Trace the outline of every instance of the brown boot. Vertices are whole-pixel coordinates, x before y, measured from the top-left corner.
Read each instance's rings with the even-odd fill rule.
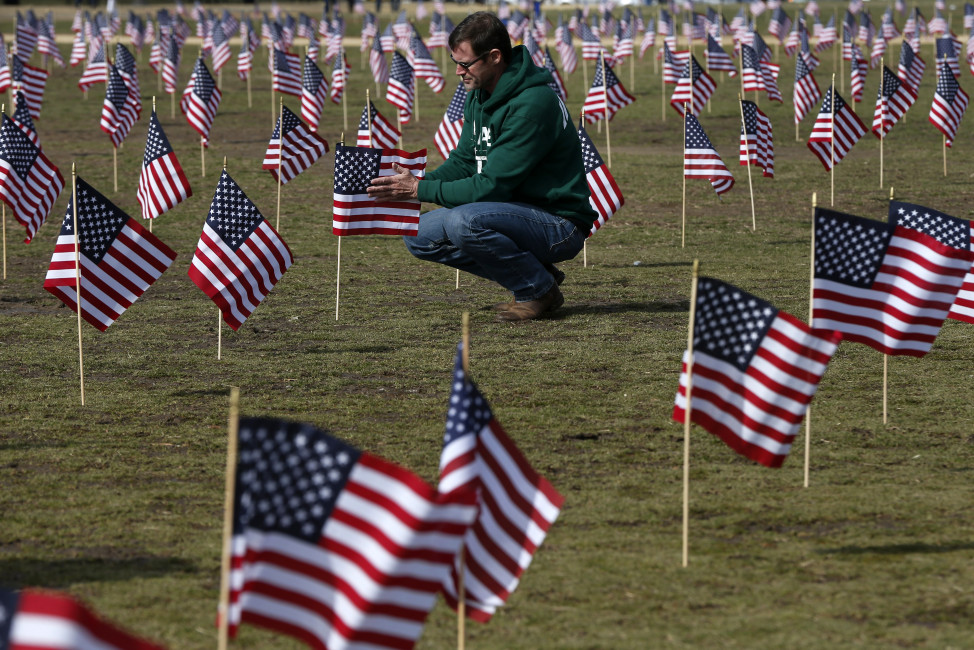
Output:
[[[512,305],[516,304],[516,300],[512,297],[509,301],[498,302],[492,306],[492,310],[499,312],[507,311]]]
[[[499,312],[496,319],[503,322],[515,322],[535,319],[546,313],[552,312],[564,304],[564,298],[556,284],[543,296],[537,300],[522,302],[514,302],[507,310]]]

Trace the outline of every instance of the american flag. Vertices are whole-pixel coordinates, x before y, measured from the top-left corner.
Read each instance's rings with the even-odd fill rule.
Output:
[[[592,60],[597,61],[599,57],[599,53],[602,49],[601,42],[598,36],[595,35],[587,23],[583,21],[579,21],[575,34],[582,42],[582,55],[584,60]]]
[[[221,310],[224,320],[233,330],[237,330],[273,288],[294,261],[289,248],[227,172],[223,170],[216,189],[188,275],[192,280]]]
[[[81,178],[76,176],[77,208],[77,227],[75,222],[73,200],[69,199],[65,216],[43,287],[74,310],[78,308],[78,295],[76,289],[78,247],[80,247],[81,297],[81,317],[103,332],[155,282],[177,257],[175,252]]]
[[[859,41],[863,42],[866,47],[870,47],[876,34],[876,30],[869,13],[864,11],[859,14],[859,27],[857,37]]]
[[[44,222],[64,185],[64,181],[58,169],[32,142],[19,126],[4,114],[0,120],[0,197],[11,209],[14,216],[26,229],[25,243],[29,243]]]
[[[295,637],[314,648],[413,648],[477,510],[473,491],[442,496],[412,472],[356,448],[308,424],[261,418],[241,419],[233,523],[229,624],[232,637],[244,622]]]
[[[799,21],[789,33],[783,47],[786,56],[791,57],[796,52],[800,45],[800,41],[799,30],[804,31],[804,24],[802,19],[799,19]]]
[[[947,32],[947,25],[946,21],[942,15],[940,9],[935,9],[934,17],[927,23],[927,34],[934,35],[943,34]]]
[[[65,63],[62,55],[55,42],[53,31],[53,27],[44,21],[38,22],[38,51],[43,55],[51,56],[52,58],[59,67],[65,67]]]
[[[839,343],[840,335],[834,332],[812,330],[808,325],[764,300],[720,280],[702,277],[698,281],[695,318],[693,326],[693,355],[685,351],[672,418],[684,423],[688,406],[687,385],[692,381],[692,392],[689,402],[691,420],[722,440],[737,453],[768,467],[780,467],[786,458],[811,400]]]
[[[171,37],[167,40],[166,47],[166,55],[162,61],[161,71],[164,89],[167,94],[175,94],[177,86],[177,75],[179,66],[181,62],[181,51],[177,39]]]
[[[459,82],[449,105],[434,136],[434,142],[440,154],[444,160],[448,159],[450,154],[456,147],[459,142],[464,123],[464,108],[467,96],[463,83]]]
[[[858,46],[852,43],[852,55],[850,60],[851,90],[853,100],[857,103],[861,102],[865,86],[865,81],[867,70],[867,64]]]
[[[699,115],[703,107],[712,95],[716,87],[715,81],[700,67],[695,58],[691,56],[685,67],[680,79],[674,91],[670,101],[671,106],[682,116],[685,111],[685,104],[692,102],[691,111],[695,116]]]
[[[31,118],[39,120],[48,73],[46,70],[22,63],[18,55],[14,54],[10,56],[11,92],[15,94],[19,92],[23,92]]]
[[[599,216],[593,224],[589,234],[590,237],[609,220],[625,203],[621,190],[600,155],[584,127],[580,124],[578,130],[587,184],[590,192],[590,203]]]
[[[741,128],[740,147],[740,165],[746,165],[750,163],[762,169],[764,177],[774,177],[774,157],[772,125],[768,116],[759,109],[755,103],[747,100],[742,100],[743,123]]]
[[[107,65],[104,44],[100,44],[97,48],[93,42],[91,52],[88,61],[87,66],[78,84],[79,88],[83,91],[87,91],[90,87],[96,83],[102,83],[106,82],[107,76]]]
[[[689,51],[672,51],[665,41],[661,49],[663,62],[663,74],[664,82],[668,84],[677,84],[685,67],[686,63],[689,59],[690,55]]]
[[[898,64],[898,70],[897,75],[899,79],[905,82],[915,91],[918,89],[925,69],[925,62],[905,40],[901,46],[900,58]]]
[[[884,39],[889,41],[900,36],[900,32],[895,23],[892,7],[888,7],[883,15],[881,25],[881,32]]]
[[[917,94],[905,83],[900,81],[887,67],[883,65],[883,77],[879,88],[872,127],[872,131],[877,137],[881,138],[890,131],[895,124],[917,100]]]
[[[835,91],[831,86],[825,96],[811,134],[808,139],[807,146],[820,160],[827,171],[832,170],[833,158],[833,149],[832,144],[834,136],[834,162],[838,163],[845,157],[854,145],[868,130],[856,114]]]
[[[889,355],[923,356],[929,351],[974,260],[971,248],[971,222],[939,214],[909,210],[901,214],[891,206],[890,223],[885,223],[820,208],[816,208],[812,328],[836,330],[848,340],[865,344]]]
[[[211,53],[212,59],[213,70],[218,71],[230,60],[231,54],[229,42],[229,38],[225,32],[222,24],[218,21],[213,27],[211,34],[213,43],[213,48]]]
[[[372,147],[380,149],[396,149],[401,134],[394,124],[390,123],[375,107],[370,100],[368,105],[363,110],[358,127],[356,144],[360,147]],[[369,130],[371,123],[371,133]]]
[[[144,219],[155,219],[192,195],[191,187],[158,119],[154,110],[150,117],[146,143],[139,181],[137,196]]]
[[[614,46],[613,51],[613,58],[618,60],[627,57],[633,56],[635,32],[634,26],[631,20],[624,24],[620,22],[617,31],[617,41]]]
[[[802,23],[802,28],[800,34],[799,58],[803,59],[804,62],[809,71],[813,71],[820,65],[820,61],[813,53],[810,47],[809,40],[809,36],[807,31],[804,27],[804,23]]]
[[[113,64],[109,69],[109,80],[106,86],[106,95],[103,104],[100,122],[100,129],[107,134],[116,150],[126,137],[129,131],[139,117],[139,107],[133,98],[133,94]]]
[[[333,103],[339,104],[346,88],[351,70],[350,66],[345,55],[343,48],[338,57],[336,57],[332,72],[331,86],[329,92],[329,97]]]
[[[628,93],[608,64],[600,64],[596,68],[592,83],[584,102],[583,109],[587,122],[592,123],[605,118],[611,120],[616,112],[635,101],[635,97]]]
[[[936,39],[936,57],[938,64],[945,61],[955,78],[960,76],[958,52],[955,43],[952,38],[946,37]]]
[[[526,31],[524,37],[523,44],[535,66],[539,67],[543,67],[544,61],[544,53],[533,36],[530,31]]]
[[[421,203],[417,200],[397,201],[376,201],[366,193],[373,178],[395,174],[394,163],[405,168],[418,178],[424,178],[426,165],[426,149],[412,153],[394,149],[337,146],[336,150],[334,182],[333,233],[339,236],[373,234],[396,235],[417,235]]]
[[[375,38],[369,51],[369,60],[370,66],[374,79],[377,84],[389,83],[389,66],[379,40]]]
[[[398,108],[399,122],[406,125],[412,118],[415,95],[415,82],[412,68],[406,60],[399,52],[394,52],[389,82],[387,87],[386,100]]]
[[[237,77],[243,81],[247,80],[253,67],[253,53],[245,42],[240,49],[237,60]]]
[[[794,116],[795,124],[798,124],[819,101],[822,97],[820,89],[812,73],[806,65],[803,59],[800,57],[796,59],[796,66],[794,90]]]
[[[133,55],[120,43],[116,45],[115,67],[119,74],[130,89],[132,93],[132,98],[138,108],[139,115],[141,115],[142,106],[141,97],[140,86],[136,61]]]
[[[713,37],[708,34],[707,47],[705,51],[707,59],[707,67],[709,71],[724,71],[728,72],[728,76],[732,78],[737,75],[737,69],[732,59],[727,53]]]
[[[67,594],[27,589],[17,592],[0,588],[0,648],[46,650],[55,648],[63,650],[77,650],[96,647],[100,650],[164,650],[162,646],[134,636],[102,618],[91,609]]]
[[[208,135],[211,128],[222,97],[221,91],[217,88],[211,75],[202,58],[198,58],[193,72],[183,93],[180,104],[181,109],[190,125],[200,134],[204,146],[208,146]]]
[[[869,64],[871,69],[877,67],[884,57],[887,47],[887,43],[885,38],[878,38],[874,41],[870,56],[870,60]]]
[[[447,496],[476,492],[480,506],[476,520],[464,537],[464,576],[466,613],[473,619],[482,622],[488,621],[514,590],[560,512],[564,499],[546,479],[536,472],[493,415],[489,405],[475,384],[464,372],[461,357],[462,343],[458,350],[453,377],[440,464],[439,492]],[[453,607],[457,607],[459,561],[443,583],[445,600]]]
[[[379,42],[383,53],[390,53],[395,52],[396,46],[396,38],[392,30],[394,24],[389,24],[379,37]]]
[[[74,36],[71,52],[69,56],[69,63],[71,67],[75,67],[84,60],[86,55],[84,35],[81,31],[77,31]],[[153,53],[158,46],[157,43],[153,43]],[[150,57],[150,66],[152,62]]]
[[[817,36],[817,41],[815,51],[817,53],[821,52],[833,46],[837,39],[837,33],[835,23],[835,17],[833,16],[823,28]]]
[[[419,35],[414,30],[410,39],[409,62],[417,79],[423,78],[429,87],[436,93],[441,93],[445,86],[445,79]]]
[[[302,75],[302,90],[301,113],[302,118],[308,122],[312,131],[318,131],[320,120],[329,91],[329,83],[314,61],[309,57],[305,56]]]
[[[567,91],[561,76],[553,60],[547,47],[545,47],[545,54],[544,67],[551,73],[552,81],[548,84],[563,102],[567,99]]]
[[[941,63],[937,84],[929,116],[929,122],[944,134],[946,147],[951,147],[952,141],[956,136],[960,121],[963,117],[969,102],[969,98],[952,74],[948,74],[949,69],[946,63]]]
[[[649,28],[645,31],[639,47],[639,59],[643,58],[647,50],[655,45],[656,35],[653,26],[653,21],[650,20]]]
[[[272,82],[272,90],[297,97],[302,97],[302,92],[301,63],[296,55],[272,48],[273,55]]]
[[[696,117],[692,114],[686,114],[685,120],[684,176],[688,178],[696,178],[709,180],[718,196],[730,190],[734,184],[734,179],[710,141]]]
[[[272,136],[261,167],[270,172],[277,182],[280,167],[280,183],[285,184],[312,165],[329,149],[327,141],[319,135],[306,127],[302,121],[287,106],[283,106]]]
[[[783,8],[778,7],[772,14],[768,27],[768,33],[778,38],[780,42],[784,42],[788,33],[791,29],[792,21]]]
[[[26,61],[30,58],[36,48],[38,37],[37,31],[29,24],[28,24],[18,10],[15,26],[16,53]]]
[[[780,69],[779,65],[763,61],[754,49],[742,43],[741,47],[742,65],[742,79],[744,92],[766,90],[769,100],[781,103],[783,99],[777,85],[777,77]]]
[[[26,100],[22,92],[17,92],[15,100],[16,102],[16,107],[12,117],[13,122],[20,127],[35,146],[41,150],[40,140],[29,111]]]
[[[563,70],[570,75],[577,69],[577,55],[572,40],[572,34],[570,30],[564,29],[561,34],[556,43],[556,50],[558,51]]]

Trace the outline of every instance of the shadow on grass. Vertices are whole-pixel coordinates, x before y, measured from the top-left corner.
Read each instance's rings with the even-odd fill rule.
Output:
[[[73,584],[84,582],[119,582],[139,578],[150,578],[198,571],[196,564],[184,559],[144,555],[118,559],[102,558],[41,559],[17,557],[0,560],[0,578],[4,587],[11,588],[35,587],[54,588],[65,588]]]
[[[671,301],[625,302],[615,302],[596,304],[575,305],[562,308],[548,317],[554,319],[558,319],[572,315],[629,312],[660,313],[680,313],[689,311],[689,301],[685,300]]]
[[[901,555],[921,553],[926,554],[935,554],[974,550],[974,542],[956,542],[943,544],[927,544],[919,543],[861,546],[847,546],[830,549],[821,549],[820,554],[863,555],[868,554],[891,555]]]

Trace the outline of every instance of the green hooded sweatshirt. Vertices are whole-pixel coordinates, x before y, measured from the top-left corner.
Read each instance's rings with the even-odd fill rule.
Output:
[[[487,201],[531,204],[566,219],[587,231],[598,216],[589,203],[590,194],[585,177],[581,148],[577,132],[565,106],[548,85],[553,80],[549,71],[535,66],[525,46],[513,48],[512,60],[501,76],[492,94],[480,88],[468,93],[464,109],[464,123],[458,145],[445,162],[418,184],[418,199],[450,208],[470,203]]]

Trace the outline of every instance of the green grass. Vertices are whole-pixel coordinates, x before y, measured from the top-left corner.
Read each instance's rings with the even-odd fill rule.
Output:
[[[212,648],[219,573],[228,390],[240,386],[243,413],[305,420],[435,481],[453,355],[463,311],[471,311],[471,369],[498,418],[534,465],[566,496],[565,508],[510,602],[488,625],[468,625],[469,645],[478,648],[836,648],[965,648],[974,644],[974,522],[969,484],[974,473],[971,325],[950,321],[926,358],[889,360],[889,424],[882,424],[882,358],[864,345],[841,344],[812,406],[811,488],[802,488],[803,435],[783,469],[769,470],[742,459],[698,427],[691,441],[690,564],[681,569],[682,427],[669,419],[686,337],[691,261],[700,259],[701,272],[735,284],[802,318],[807,317],[811,196],[828,205],[830,180],[803,142],[795,142],[790,101],[794,62],[780,56],[783,106],[760,103],[775,125],[776,178],[753,177],[758,230],[752,232],[746,172],[736,164],[739,121],[736,85],[725,78],[700,122],[738,181],[720,201],[705,180],[687,182],[687,248],[681,248],[681,124],[668,105],[660,118],[660,84],[649,58],[637,63],[635,102],[611,122],[613,171],[628,203],[589,243],[586,258],[564,263],[566,306],[553,318],[514,326],[496,323],[487,306],[505,297],[502,288],[466,275],[457,291],[453,270],[413,260],[396,237],[348,237],[342,246],[340,319],[334,320],[337,241],[330,233],[331,160],[325,159],[283,188],[281,230],[296,258],[291,270],[236,334],[223,329],[223,361],[216,361],[216,308],[186,277],[224,154],[232,175],[273,223],[277,188],[259,164],[271,133],[269,79],[258,55],[251,108],[231,66],[223,72],[224,98],[211,135],[206,178],[200,178],[199,142],[181,117],[170,119],[168,98],[160,97],[159,115],[192,184],[195,196],[154,224],[154,231],[180,255],[168,272],[104,334],[83,325],[87,406],[79,405],[76,316],[41,288],[67,198],[66,191],[32,245],[20,244],[20,227],[7,218],[8,277],[0,286],[0,584],[65,589],[136,632],[179,649]],[[924,46],[928,70],[916,105],[885,142],[886,186],[879,187],[878,141],[868,134],[835,171],[836,209],[883,220],[891,183],[898,197],[971,219],[970,116],[963,122],[943,178],[940,135],[926,120],[934,86],[929,43]],[[71,167],[132,215],[147,120],[139,121],[118,156],[119,191],[113,194],[111,144],[98,127],[102,88],[83,100],[76,86],[79,70],[53,72],[38,127],[46,151],[69,179]],[[420,89],[420,121],[406,127],[406,149],[428,147],[435,166],[432,136],[453,88],[438,96]],[[431,615],[419,647],[444,649],[455,642],[455,616],[441,603]],[[369,77],[350,48],[349,138],[357,123]],[[299,647],[256,628],[243,628],[236,648]],[[342,131],[340,107],[328,106],[322,130],[333,145]],[[581,70],[568,79],[570,110],[577,113],[585,94]],[[879,76],[871,70],[860,112],[869,123]],[[143,58],[140,70],[147,112],[156,82]],[[833,54],[828,50],[816,78],[827,88]],[[178,83],[185,85],[195,51],[189,45]],[[604,156],[606,140],[588,127]]]

